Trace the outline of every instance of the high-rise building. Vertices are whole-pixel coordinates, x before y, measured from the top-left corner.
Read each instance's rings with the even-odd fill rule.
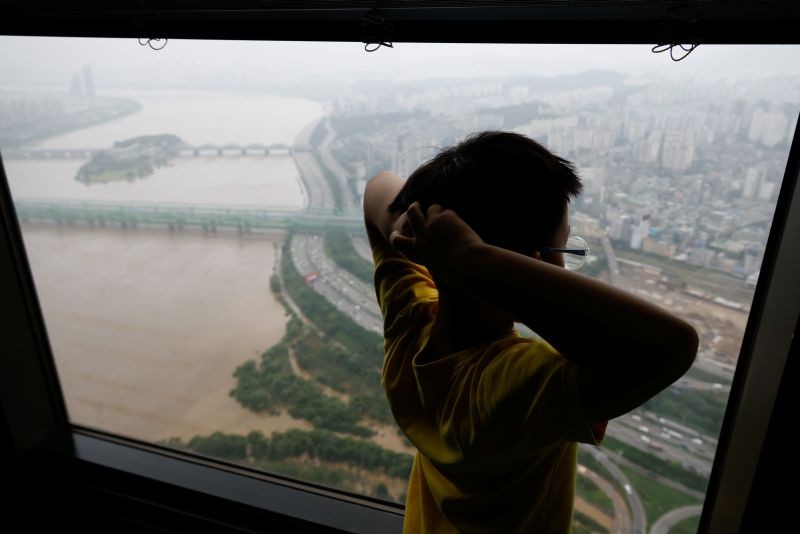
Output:
[[[742,198],[747,199],[754,199],[758,193],[762,179],[763,173],[761,170],[754,167],[747,168],[747,170],[742,191]]]
[[[95,97],[95,88],[94,84],[92,70],[90,65],[84,65],[82,71],[83,77],[84,89],[87,101],[89,103],[93,102]]]
[[[784,141],[789,121],[781,111],[768,111],[760,107],[755,109],[751,120],[748,135],[748,139],[752,141],[760,142],[768,146],[774,146]]]
[[[76,74],[71,77],[70,84],[69,94],[74,97],[82,103],[85,97],[80,75]]]
[[[690,168],[694,160],[695,144],[695,139],[694,132],[690,130],[686,131],[680,130],[667,130],[664,134],[661,152],[661,165],[675,171],[684,171]]]

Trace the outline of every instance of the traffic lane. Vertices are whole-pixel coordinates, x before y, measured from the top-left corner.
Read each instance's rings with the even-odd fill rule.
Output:
[[[341,283],[332,282],[320,273],[319,277],[310,283],[312,289],[322,296],[335,307],[365,329],[378,333],[383,333],[383,324],[382,317],[362,308],[361,304],[353,301],[354,292],[346,288],[343,293]],[[296,268],[303,276],[312,272],[320,272],[309,256],[308,244],[311,240],[309,234],[297,234],[293,237],[290,249],[292,258]]]
[[[306,253],[312,265],[326,282],[334,286],[359,309],[363,309],[366,313],[381,319],[382,315],[378,305],[374,289],[353,276],[352,274],[341,268],[326,256],[324,249],[324,239],[320,236],[315,234],[305,238]]]
[[[609,498],[612,502],[614,513],[611,532],[618,533],[623,533],[630,532],[631,528],[631,516],[621,494],[615,490],[611,484],[597,473],[584,466],[579,464],[578,468],[579,474],[590,478]]]
[[[609,425],[607,431],[608,435],[628,445],[638,449],[657,458],[664,460],[672,461],[686,468],[706,476],[711,471],[711,462],[705,459],[697,457],[688,451],[659,442],[664,449],[660,451],[652,448],[649,443],[642,439],[643,434],[639,430],[616,424],[612,421]]]
[[[630,482],[626,475],[614,464],[602,450],[594,446],[582,444],[582,449],[592,455],[609,473],[623,487],[631,489],[626,496],[632,517],[631,526],[631,534],[644,534],[644,530],[646,517],[643,505],[637,491]]]
[[[295,153],[295,160],[302,179],[309,194],[309,208],[326,209],[333,210],[335,207],[333,199],[333,195],[329,185],[317,163],[310,153]]]
[[[693,505],[675,509],[661,516],[651,527],[650,534],[668,534],[671,528],[678,523],[693,516],[700,515],[702,511],[702,505]]]
[[[689,433],[684,428],[683,433],[677,432],[665,424],[647,420],[635,420],[635,416],[621,417],[613,420],[614,425],[624,425],[639,433],[647,439],[639,438],[654,449],[661,446],[679,448],[701,458],[713,461],[716,451],[717,441],[707,436],[695,432]]]

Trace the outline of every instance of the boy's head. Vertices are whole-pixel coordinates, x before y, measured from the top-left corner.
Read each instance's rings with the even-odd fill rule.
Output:
[[[552,241],[563,223],[568,202],[581,193],[582,184],[570,162],[554,155],[534,140],[515,132],[485,131],[472,134],[454,146],[444,149],[412,173],[388,209],[393,213],[402,213],[415,201],[419,201],[424,211],[432,204],[439,204],[456,212],[487,243],[530,256],[538,246],[563,246]]]

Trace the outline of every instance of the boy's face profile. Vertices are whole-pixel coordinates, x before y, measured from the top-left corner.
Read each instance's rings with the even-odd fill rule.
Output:
[[[568,219],[568,210],[565,208],[563,216],[560,225],[555,233],[551,242],[548,246],[555,248],[565,248],[570,232],[570,227]],[[534,252],[534,257],[551,264],[564,268],[565,264],[563,253],[559,252],[542,253]]]

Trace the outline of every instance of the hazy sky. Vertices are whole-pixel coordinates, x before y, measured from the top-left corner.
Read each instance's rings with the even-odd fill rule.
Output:
[[[261,85],[273,80],[346,80],[355,76],[397,80],[417,78],[501,76],[520,74],[554,75],[574,73],[589,69],[611,69],[635,74],[677,77],[744,79],[780,75],[800,75],[800,46],[723,46],[702,45],[681,62],[673,62],[667,53],[653,54],[650,45],[535,45],[395,43],[393,48],[382,48],[372,53],[365,52],[363,43],[321,43],[172,40],[159,52],[142,45],[135,39],[46,38],[0,36],[0,85],[52,83],[62,85],[85,64],[92,65],[98,86],[123,86],[136,83],[170,86],[200,85],[221,79],[245,85]]]

